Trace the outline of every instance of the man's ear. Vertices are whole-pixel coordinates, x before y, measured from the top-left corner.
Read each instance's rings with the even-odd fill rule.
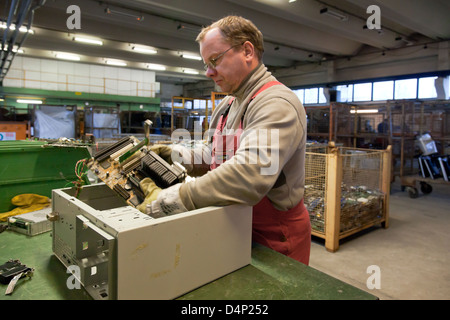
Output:
[[[254,46],[250,41],[246,41],[243,45],[244,49],[244,54],[246,58],[247,59],[251,60],[251,59],[255,58],[255,50]]]

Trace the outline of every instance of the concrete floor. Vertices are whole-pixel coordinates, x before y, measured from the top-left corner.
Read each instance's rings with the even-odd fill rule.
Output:
[[[411,200],[407,192],[402,192],[398,177],[391,187],[389,228],[374,227],[346,239],[341,240],[339,250],[333,254],[325,250],[323,239],[313,237],[311,252],[310,266],[323,272],[370,293],[378,297],[382,300],[409,300],[413,299],[424,300],[432,299],[437,300],[450,299],[450,182],[446,184],[432,184],[433,189],[432,193],[425,195],[420,192],[419,197]],[[367,272],[367,267],[377,265],[380,269],[380,289],[369,289],[367,285],[368,278],[373,274]]]

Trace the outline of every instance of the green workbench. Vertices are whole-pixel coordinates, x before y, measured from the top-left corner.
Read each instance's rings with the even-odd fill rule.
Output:
[[[180,300],[331,300],[337,299],[352,300],[373,300],[377,297],[334,278],[265,247],[255,244],[252,249],[252,260],[251,264],[179,297]],[[33,276],[29,279],[23,278],[17,284],[14,291],[11,295],[4,295],[7,285],[0,284],[0,300],[90,300],[91,298],[84,289],[68,289],[66,282],[69,276],[65,268],[53,254],[52,249],[51,232],[30,237],[10,230],[0,233],[0,265],[11,259],[18,259],[24,264],[35,269]]]

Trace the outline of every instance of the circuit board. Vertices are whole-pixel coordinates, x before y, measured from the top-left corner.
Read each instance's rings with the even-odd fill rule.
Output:
[[[171,165],[148,148],[148,140],[139,141],[133,135],[122,139],[97,153],[89,160],[87,164],[90,170],[111,189],[124,198],[128,205],[135,207],[144,201],[145,196],[140,187],[140,181],[147,177],[151,178],[160,188],[166,188],[179,182],[183,182],[186,177],[186,171],[181,165],[177,164]]]

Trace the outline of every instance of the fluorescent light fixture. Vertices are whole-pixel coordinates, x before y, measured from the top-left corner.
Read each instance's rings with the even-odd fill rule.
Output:
[[[17,47],[13,47],[12,52],[17,53],[24,53],[23,49],[17,49]],[[8,47],[6,47],[2,50],[4,51],[8,51]]]
[[[348,19],[349,18],[345,15],[339,12],[332,10],[328,8],[324,8],[320,10],[320,14],[324,14],[332,17],[339,20],[343,21],[347,21]]]
[[[138,21],[142,21],[144,20],[144,16],[143,15],[139,15],[131,14],[126,12],[114,10],[108,7],[104,9],[106,14],[111,14],[120,15],[133,18],[137,20]]]
[[[21,26],[19,29],[20,32],[27,32],[31,34],[34,34],[34,31],[31,29],[29,29],[25,26]],[[2,22],[1,24],[0,22],[0,28],[5,29],[7,25],[6,22]],[[9,30],[15,30],[16,28],[15,24],[10,24]]]
[[[31,29],[26,28],[28,27],[23,26],[19,28],[19,31],[25,33],[27,32],[31,34],[34,34],[34,31]]]
[[[128,65],[124,62],[111,60],[106,60],[106,64],[110,65],[119,66],[126,66]]]
[[[147,68],[150,69],[154,70],[158,70],[162,71],[166,70],[166,67],[162,65],[158,64],[147,64]]]
[[[199,56],[190,54],[182,54],[181,57],[184,58],[188,59],[197,60],[199,61],[203,59]]]
[[[103,45],[103,42],[99,40],[88,38],[78,37],[74,37],[73,40],[79,42],[90,44],[99,45]]]
[[[183,72],[189,74],[199,74],[199,72],[194,70],[191,70],[183,69]]]
[[[296,0],[290,0],[287,2],[291,3],[296,2]]]
[[[378,113],[378,109],[359,109],[357,110],[351,110],[350,113],[355,114],[355,113],[359,114],[366,113]]]
[[[26,99],[16,99],[17,103],[35,104],[42,104],[43,102],[42,100],[38,100]]]
[[[149,54],[156,54],[157,52],[157,50],[148,48],[141,47],[135,46],[133,46],[132,49],[133,50],[140,53]]]
[[[56,53],[56,58],[65,60],[80,61],[80,57],[78,55],[67,53]]]

